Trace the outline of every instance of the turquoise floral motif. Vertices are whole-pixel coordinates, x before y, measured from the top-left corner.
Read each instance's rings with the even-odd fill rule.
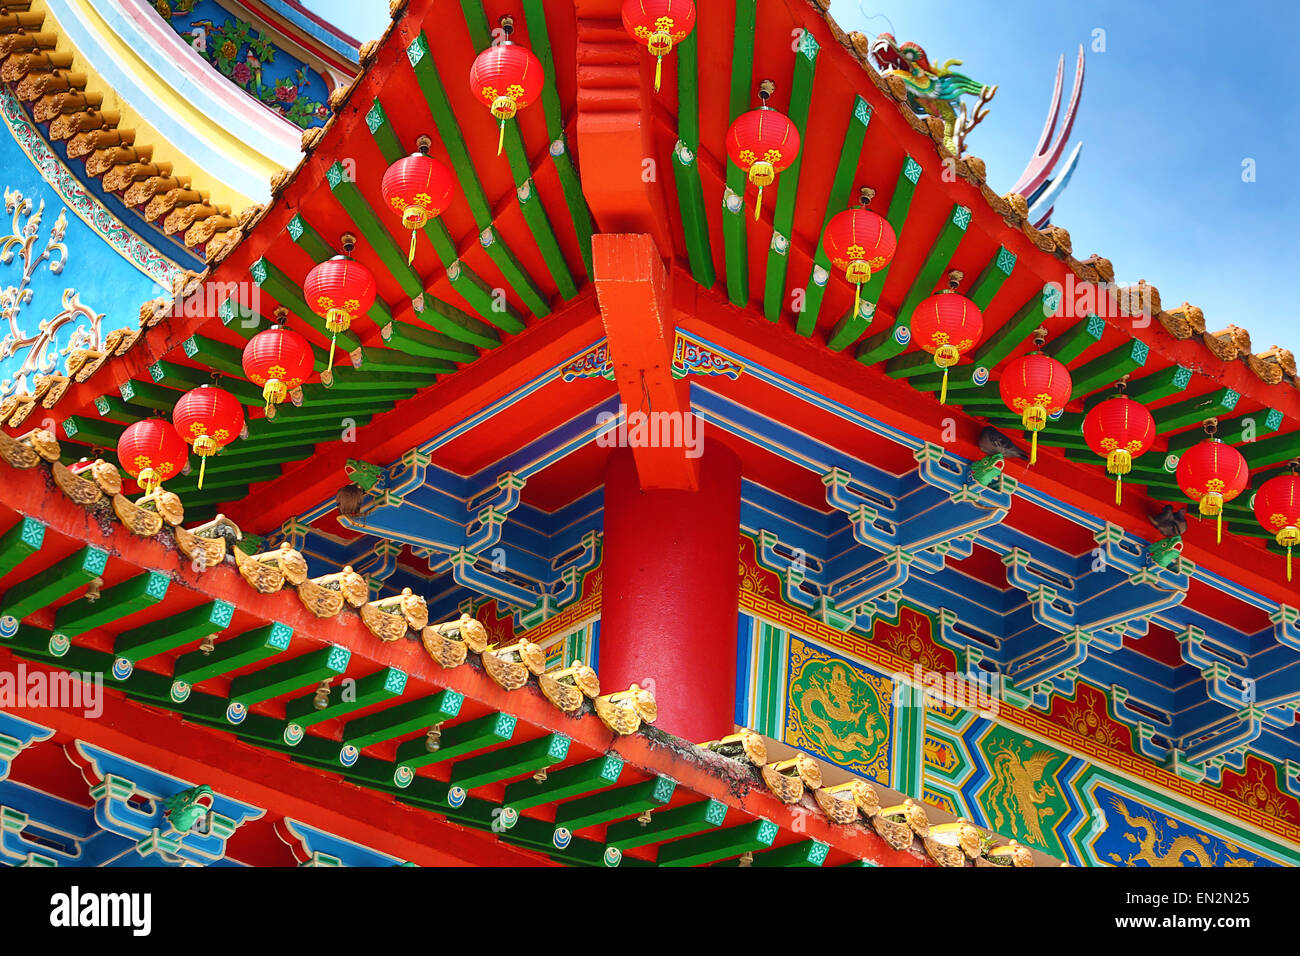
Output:
[[[331,113],[324,100],[328,94],[325,80],[319,73],[274,45],[267,37],[249,24],[231,16],[210,0],[157,0],[154,6],[161,17],[224,76],[246,93],[301,128],[321,126]]]

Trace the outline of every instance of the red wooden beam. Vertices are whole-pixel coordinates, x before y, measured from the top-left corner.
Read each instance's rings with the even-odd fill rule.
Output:
[[[675,341],[675,327],[665,269],[651,235],[599,234],[593,237],[594,279],[619,392],[628,415],[628,429],[642,489],[666,489],[696,491],[699,486],[698,445],[686,441],[687,436],[698,434],[691,418],[687,381],[673,379],[672,364]],[[653,415],[643,432],[650,441],[637,440],[637,416]],[[655,422],[670,422],[672,427],[660,428]],[[675,440],[677,444],[663,447],[663,443]]]
[[[673,250],[672,218],[664,214],[670,199],[661,180],[670,175],[669,158],[658,151],[654,135],[653,96],[648,93],[645,52],[623,28],[618,0],[574,0],[577,18],[576,123],[577,152],[583,159],[582,179],[585,199],[600,232],[650,233],[661,250]]]

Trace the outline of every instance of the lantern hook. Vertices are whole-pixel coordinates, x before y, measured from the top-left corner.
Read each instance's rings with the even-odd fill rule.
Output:
[[[964,273],[955,269],[948,272],[948,278],[949,292],[955,292],[964,278]]]
[[[1213,440],[1217,440],[1216,437],[1218,425],[1218,421],[1217,417],[1213,417],[1206,419],[1203,423],[1203,428],[1206,434]]]
[[[505,36],[505,42],[509,43],[514,30],[514,21],[513,17],[509,15],[504,15],[499,22],[500,26]]]
[[[344,233],[340,238],[341,244],[345,254],[350,256],[357,243],[357,238],[355,234],[349,233]]]
[[[432,141],[430,136],[421,134],[416,141],[417,150],[422,154],[427,156],[431,148]]]
[[[876,192],[873,188],[864,185],[860,189],[859,193],[860,199],[860,205],[865,209],[875,196]]]
[[[1032,339],[1034,347],[1037,350],[1042,348],[1046,340],[1047,330],[1044,326],[1040,326],[1034,330]]]
[[[775,91],[776,87],[775,83],[770,79],[766,79],[760,82],[758,96],[761,103],[761,108],[765,109],[769,108],[766,103]]]

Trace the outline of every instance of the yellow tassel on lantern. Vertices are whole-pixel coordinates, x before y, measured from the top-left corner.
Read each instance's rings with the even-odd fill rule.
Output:
[[[1132,470],[1132,455],[1127,449],[1116,449],[1108,453],[1107,460],[1107,468],[1109,473],[1116,475],[1116,485],[1115,504],[1120,505],[1122,501],[1122,476]]]
[[[655,77],[654,89],[657,94],[660,91],[661,81],[663,56],[657,57]]]
[[[412,265],[416,249],[417,231],[412,229],[408,257],[408,265]]]
[[[1045,427],[1047,418],[1047,409],[1040,405],[1031,405],[1022,412],[1022,423],[1025,429],[1031,432],[1031,451],[1029,463],[1032,467],[1036,462],[1037,438],[1038,432]]]
[[[1289,526],[1277,533],[1276,538],[1279,545],[1284,546],[1287,550],[1287,580],[1292,581],[1292,547],[1300,542],[1300,528]]]
[[[943,369],[943,377],[941,385],[940,404],[946,404],[946,398],[948,382],[948,370],[960,360],[961,353],[955,345],[945,344],[940,346],[933,352],[935,364]]]
[[[497,154],[498,158],[502,154],[504,141],[505,120],[504,119],[499,122],[499,138]]]
[[[1222,514],[1224,502],[1223,495],[1215,490],[1204,494],[1198,502],[1198,511],[1204,517],[1216,517],[1216,543],[1221,543],[1222,537]]]

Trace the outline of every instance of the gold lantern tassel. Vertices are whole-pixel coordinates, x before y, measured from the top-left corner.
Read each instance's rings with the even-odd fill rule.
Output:
[[[1292,579],[1292,548],[1289,544],[1287,547],[1287,579],[1289,583]]]
[[[501,119],[499,122],[499,138],[497,156],[501,156],[503,149],[504,140],[505,120]]]
[[[853,314],[855,318],[859,317],[860,313],[861,288],[861,284],[855,283],[855,298]]]
[[[761,213],[763,194],[763,187],[759,185],[758,190],[755,213],[754,217],[755,221],[759,220]]]
[[[417,231],[412,229],[408,257],[408,265],[412,265],[416,249]]]
[[[663,58],[661,54],[657,59],[655,77],[654,89],[657,94],[660,90]]]
[[[1029,465],[1033,465],[1036,464],[1037,443],[1038,430],[1031,431],[1031,452],[1029,460]]]
[[[1216,516],[1216,543],[1221,544],[1222,536],[1222,510]]]
[[[200,456],[201,465],[200,466],[200,474],[198,478],[197,488],[201,490],[203,487],[204,475],[205,477],[206,460],[207,456]]]
[[[1122,474],[1116,474],[1116,481],[1115,504],[1120,506],[1122,497]]]
[[[334,361],[337,332],[332,334],[328,364],[327,368],[327,372],[332,372],[333,361]]]
[[[940,404],[946,404],[946,398],[948,383],[948,368],[945,366],[943,370],[943,376],[941,386]]]

